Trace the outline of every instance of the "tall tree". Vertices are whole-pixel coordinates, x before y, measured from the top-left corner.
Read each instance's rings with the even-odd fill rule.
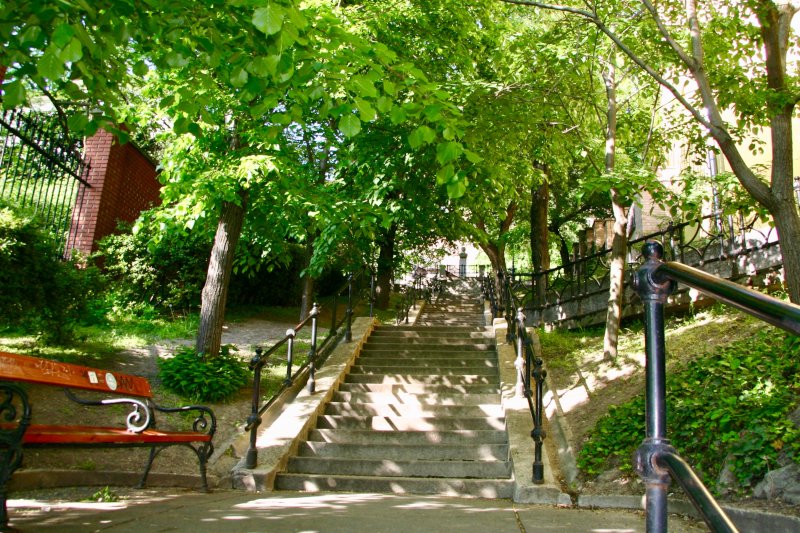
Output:
[[[771,214],[779,236],[788,292],[792,302],[800,303],[800,215],[793,189],[792,117],[800,95],[800,87],[788,57],[798,49],[792,22],[800,7],[798,0],[784,1],[756,0],[742,4],[726,1],[700,3],[695,0],[654,2],[641,0],[641,8],[634,10],[615,1],[600,1],[589,4],[552,4],[531,0],[504,0],[505,2],[564,12],[580,18],[598,28],[633,62],[673,95],[692,117],[715,141],[743,188]],[[757,168],[746,162],[741,146],[752,129],[769,126],[771,141],[771,167],[768,179],[759,175]],[[649,33],[649,39],[631,39],[617,28],[627,27],[634,22]],[[695,90],[687,96],[679,80],[692,80]],[[725,111],[730,111],[734,119],[726,119]],[[738,16],[741,9],[751,16]]]
[[[213,356],[219,344],[226,289],[236,245],[249,208],[270,209],[276,202],[258,202],[254,198],[273,188],[271,183],[280,172],[279,155],[272,146],[290,122],[303,123],[303,113],[310,101],[322,116],[334,122],[344,138],[352,137],[380,111],[401,121],[418,118],[424,130],[423,144],[439,142],[447,129],[450,143],[454,134],[447,121],[459,113],[414,65],[398,61],[396,54],[347,30],[328,3],[275,0],[263,6],[229,2],[223,10],[213,3],[184,0],[145,6],[133,0],[53,5],[13,1],[0,6],[0,19],[18,21],[0,27],[0,41],[4,42],[0,64],[9,65],[3,89],[3,106],[14,107],[25,104],[31,83],[58,103],[59,94],[89,102],[101,112],[69,118],[70,128],[90,132],[104,124],[113,129],[127,90],[145,76],[160,79],[162,95],[157,104],[170,118],[177,148],[171,150],[165,173],[165,197],[190,227],[200,218],[217,217],[219,234],[211,253],[209,274],[201,314],[205,318],[197,344],[198,351]],[[438,106],[436,116],[422,114],[431,106]]]

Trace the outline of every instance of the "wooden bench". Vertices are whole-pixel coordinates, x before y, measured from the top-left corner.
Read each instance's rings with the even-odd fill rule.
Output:
[[[6,508],[7,486],[11,476],[22,462],[23,448],[41,447],[150,447],[149,459],[138,486],[143,488],[156,455],[166,447],[180,445],[190,447],[198,457],[203,491],[208,491],[206,467],[213,450],[212,440],[216,429],[216,420],[213,412],[207,407],[194,405],[174,408],[164,408],[153,403],[150,382],[141,377],[0,351],[0,500],[0,529],[6,529],[8,518]],[[131,410],[117,428],[86,425],[55,425],[31,424],[32,408],[25,390],[16,382],[20,382],[63,387],[66,395],[72,400],[82,405],[95,406],[128,405]],[[163,413],[197,412],[191,431],[161,431],[156,428],[156,412]],[[74,389],[99,392],[112,397],[101,399],[78,398],[74,393]]]

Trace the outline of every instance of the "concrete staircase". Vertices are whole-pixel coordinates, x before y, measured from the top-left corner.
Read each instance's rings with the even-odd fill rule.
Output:
[[[414,493],[509,498],[513,491],[508,441],[500,398],[496,351],[492,334],[482,326],[482,307],[468,286],[457,285],[435,303],[425,307],[417,322],[426,326],[378,327],[364,346],[360,356],[295,455],[288,460],[287,471],[276,476],[275,488],[287,490]]]

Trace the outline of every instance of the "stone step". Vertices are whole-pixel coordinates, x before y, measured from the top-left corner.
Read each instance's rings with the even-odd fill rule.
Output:
[[[362,357],[357,360],[357,365],[363,367],[375,367],[380,366],[409,368],[422,367],[429,368],[438,367],[449,368],[447,367],[470,368],[497,368],[497,361],[483,357],[469,357],[465,358],[457,357],[441,357],[422,358],[398,357],[375,356],[373,357]]]
[[[476,327],[472,326],[462,327],[436,326],[420,326],[414,325],[412,326],[383,326],[376,328],[376,331],[411,332],[430,334],[434,335],[440,333],[444,333],[450,335],[461,335],[465,333],[487,333],[492,329],[485,326]]]
[[[286,472],[293,473],[361,476],[410,477],[459,478],[508,478],[511,474],[510,462],[504,461],[486,461],[460,460],[444,461],[379,459],[375,460],[309,457],[294,456],[289,459]]]
[[[429,304],[424,307],[422,311],[423,315],[435,314],[452,315],[468,315],[471,317],[483,314],[483,305],[474,303],[467,303],[463,304],[455,303],[437,303],[435,304]]]
[[[498,444],[462,445],[447,444],[427,445],[405,445],[401,444],[393,445],[389,455],[393,462],[404,461],[443,461],[450,462],[461,461],[484,462],[507,462],[509,458],[509,448],[506,443]],[[336,443],[312,441],[305,441],[298,446],[297,457],[330,458],[340,460],[380,461],[387,458],[387,448],[382,445],[375,445],[347,443]]]
[[[429,376],[433,375],[441,377],[456,376],[497,376],[497,369],[484,367],[465,367],[458,365],[426,367],[392,366],[371,366],[353,365],[350,370],[350,376],[363,375],[378,375],[396,378],[401,381],[405,381],[405,377]]]
[[[499,404],[491,405],[468,405],[464,406],[458,405],[437,405],[433,406],[427,405],[393,403],[387,404],[375,403],[352,404],[337,402],[329,402],[324,410],[324,414],[329,415],[345,416],[420,417],[426,418],[451,417],[477,418],[482,417],[504,417],[503,409]]]
[[[421,345],[438,347],[443,346],[452,346],[461,348],[475,346],[495,346],[495,343],[490,341],[489,337],[481,337],[480,339],[455,337],[425,337],[421,338],[415,337],[385,336],[381,337],[370,337],[365,346],[382,345],[395,345],[409,347]],[[475,341],[483,341],[479,343]]]
[[[355,444],[363,444],[389,446],[402,445],[421,445],[432,446],[442,444],[446,445],[453,444],[507,444],[507,435],[505,431],[495,430],[450,430],[428,431],[381,431],[338,428],[340,429],[312,429],[307,436],[309,441]]]
[[[376,350],[374,349],[361,354],[361,357],[368,359],[372,357],[383,357],[415,359],[445,358],[458,360],[461,359],[496,359],[495,351],[455,351],[449,350],[445,351],[433,350],[414,350],[410,351],[404,350]]]
[[[455,345],[434,343],[416,344],[411,344],[400,342],[385,342],[373,343],[367,342],[362,349],[362,353],[370,353],[376,351],[393,351],[406,353],[417,352],[482,352],[493,351],[497,348],[494,343],[477,343],[465,345]]]
[[[331,491],[340,491],[362,493],[429,494],[433,495],[508,499],[513,496],[513,481],[509,479],[484,480],[480,479],[452,479],[432,478],[382,477],[331,475],[314,475],[282,473],[277,475],[275,486],[276,490],[293,490],[310,492]]]
[[[399,391],[369,392],[351,392],[337,391],[332,397],[331,401],[354,404],[365,403],[389,403],[413,405],[447,406],[491,404],[500,404],[502,398],[496,393],[478,393],[474,394],[466,393],[434,393]]]
[[[485,331],[466,331],[462,333],[452,333],[448,331],[442,332],[423,330],[406,330],[386,328],[377,328],[368,339],[371,341],[386,338],[419,339],[452,339],[459,340],[476,339],[481,340],[486,339],[486,343],[495,339],[493,333]]]
[[[376,393],[397,395],[404,394],[418,394],[429,395],[433,394],[448,395],[460,395],[499,394],[499,386],[495,383],[465,384],[441,384],[405,383],[401,384],[395,383],[346,382],[339,385],[339,392],[346,393]],[[373,376],[359,376],[360,379],[373,378]]]
[[[451,386],[474,385],[484,384],[497,386],[497,375],[478,375],[474,374],[464,375],[430,375],[420,374],[416,375],[398,374],[394,375],[374,374],[367,374],[349,373],[345,379],[345,383],[370,383],[374,384],[409,385],[446,385]]]
[[[335,429],[339,428],[356,429],[370,429],[378,431],[428,431],[451,430],[505,430],[505,420],[501,417],[462,418],[442,417],[433,418],[427,417],[373,416],[364,415],[356,416],[322,415],[317,419],[317,429]]]
[[[462,320],[446,319],[442,319],[434,317],[418,318],[417,323],[424,326],[426,325],[433,326],[477,326],[483,323],[482,321]]]
[[[427,352],[418,351],[403,353],[399,353],[389,350],[376,350],[360,354],[358,361],[363,362],[386,358],[411,361],[418,360],[429,360],[433,358],[439,359],[456,360],[487,361],[492,361],[496,360],[496,355],[494,352],[474,351],[466,351],[462,352],[454,351],[439,352],[435,351]]]

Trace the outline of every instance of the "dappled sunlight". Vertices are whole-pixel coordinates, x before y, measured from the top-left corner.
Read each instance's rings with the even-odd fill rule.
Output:
[[[256,499],[235,505],[233,509],[284,509],[288,508],[308,510],[321,509],[346,509],[349,505],[372,502],[389,498],[389,495],[377,494],[318,494],[320,495],[281,497],[273,497]]]
[[[9,499],[7,502],[7,509],[40,509],[48,512],[53,511],[59,511],[72,509],[81,510],[86,510],[91,509],[99,511],[108,511],[124,509],[128,507],[130,502],[55,502],[42,501],[34,499]]]

